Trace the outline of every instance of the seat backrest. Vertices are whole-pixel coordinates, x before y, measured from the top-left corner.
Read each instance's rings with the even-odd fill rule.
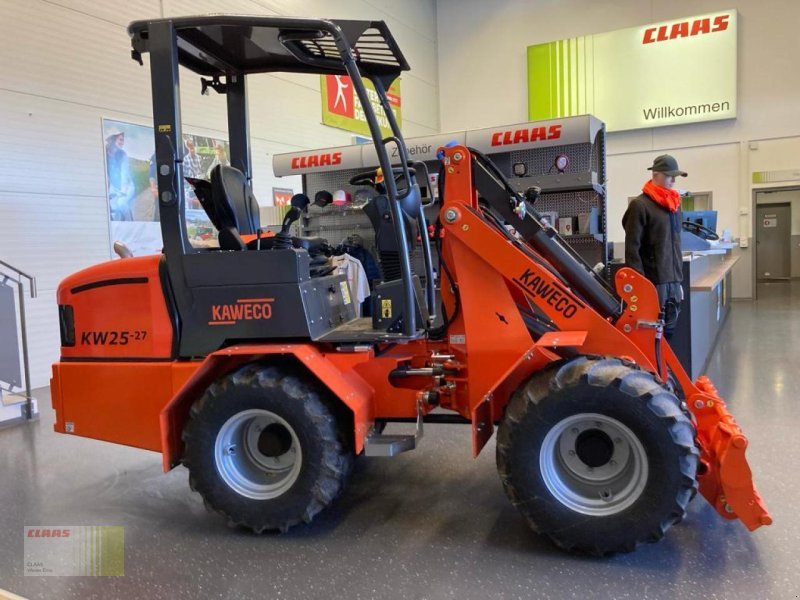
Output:
[[[255,234],[260,226],[259,210],[257,202],[251,188],[242,172],[230,166],[217,165],[211,172],[211,195],[213,206],[213,210],[219,235],[220,248],[227,250],[246,250],[246,245],[241,239],[241,234]]]

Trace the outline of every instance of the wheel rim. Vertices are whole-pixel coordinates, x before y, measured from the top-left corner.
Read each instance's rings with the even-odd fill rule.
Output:
[[[218,473],[229,487],[243,496],[259,500],[276,498],[286,492],[298,479],[302,465],[302,450],[296,432],[286,420],[271,411],[260,409],[250,409],[236,414],[226,421],[217,434],[215,445],[215,461]]]
[[[553,496],[563,505],[579,513],[594,516],[607,516],[619,513],[629,507],[641,496],[648,479],[648,459],[641,441],[628,427],[616,419],[596,413],[583,413],[568,417],[557,423],[546,435],[540,451],[539,466],[545,485]]]

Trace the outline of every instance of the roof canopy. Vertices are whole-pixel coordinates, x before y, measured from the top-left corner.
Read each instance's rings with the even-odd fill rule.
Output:
[[[383,21],[328,20],[282,17],[207,15],[131,22],[129,29],[135,56],[149,51],[148,32],[152,23],[170,21],[176,30],[180,64],[201,75],[214,76],[268,72],[295,72],[329,74],[342,74],[346,73],[336,40],[349,47],[361,73],[366,76],[393,79],[409,67],[396,42]]]

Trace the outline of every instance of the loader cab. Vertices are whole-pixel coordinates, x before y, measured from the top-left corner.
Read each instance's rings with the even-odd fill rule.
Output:
[[[142,54],[150,54],[158,196],[165,257],[162,280],[171,308],[177,357],[199,357],[232,343],[280,340],[303,340],[362,343],[412,339],[422,336],[433,300],[433,277],[427,277],[425,292],[412,272],[409,256],[414,226],[426,228],[415,171],[410,165],[403,139],[385,91],[408,65],[385,24],[380,21],[343,21],[274,17],[202,16],[132,22],[130,28],[133,58],[142,64]],[[384,291],[394,294],[402,316],[391,329],[357,318],[357,308],[343,276],[334,274],[321,263],[325,240],[291,237],[286,221],[282,232],[270,238],[262,230],[251,185],[252,168],[247,107],[247,78],[270,72],[348,75],[363,107],[383,173],[395,173],[402,186],[392,177],[386,177],[379,204],[392,217],[381,223],[396,247],[397,267]],[[231,167],[215,167],[209,180],[185,180],[182,167],[179,65],[201,76],[201,90],[226,95]],[[190,184],[219,234],[219,248],[193,248],[185,227],[184,188]],[[362,78],[372,81],[393,134],[384,140]],[[296,218],[309,199],[294,197],[289,217]],[[425,264],[428,274],[432,273],[430,251],[426,238]],[[386,146],[396,150],[400,162],[392,164]]]

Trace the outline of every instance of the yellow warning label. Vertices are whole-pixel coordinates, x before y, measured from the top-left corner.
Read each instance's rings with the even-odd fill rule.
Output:
[[[344,282],[340,282],[340,288],[342,293],[343,301],[343,305],[347,305],[351,303],[351,299],[348,284],[345,280]]]
[[[392,299],[381,299],[381,318],[392,318]]]
[[[158,132],[161,133],[166,133],[171,132],[172,129],[170,124],[161,124],[163,125],[158,125]]]

